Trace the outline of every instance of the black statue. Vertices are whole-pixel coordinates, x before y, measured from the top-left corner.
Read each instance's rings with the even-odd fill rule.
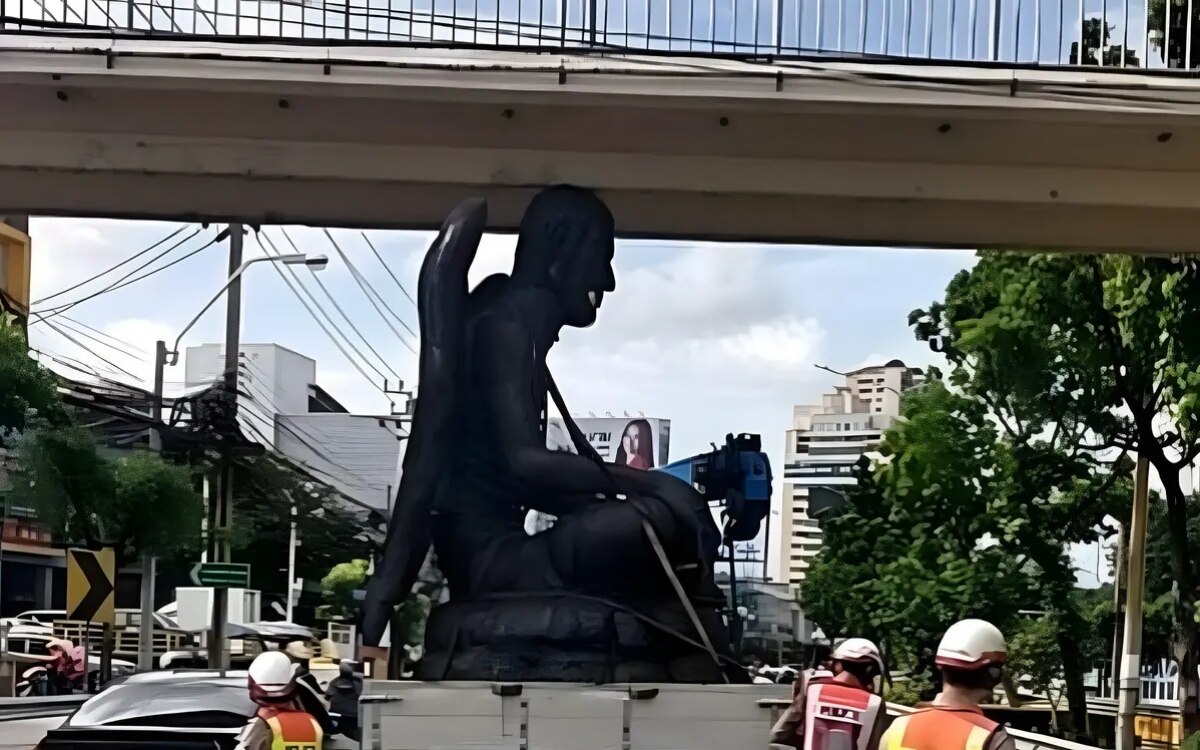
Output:
[[[720,610],[724,601],[711,576],[721,537],[701,495],[671,475],[603,463],[570,418],[547,370],[546,356],[563,328],[592,326],[605,294],[613,292],[614,223],[608,208],[589,191],[555,186],[538,193],[523,216],[512,275],[494,275],[468,292],[466,278],[486,222],[486,203],[467,200],[450,214],[422,265],[419,282],[421,390],[404,459],[404,470],[382,557],[369,584],[364,605],[363,634],[367,644],[378,644],[394,606],[408,596],[431,545],[449,584],[450,601],[434,609],[427,627],[426,650],[419,676],[426,679],[483,679],[716,682],[745,679],[729,658]],[[579,454],[548,450],[545,436],[548,395],[559,405]],[[557,516],[554,528],[529,536],[522,527],[529,508]]]

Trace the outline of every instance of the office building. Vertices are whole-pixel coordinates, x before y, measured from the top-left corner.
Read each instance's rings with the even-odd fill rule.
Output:
[[[786,437],[778,575],[780,581],[798,586],[821,546],[822,538],[818,517],[822,510],[836,506],[845,496],[846,489],[855,484],[854,469],[861,456],[878,445],[884,432],[900,412],[900,394],[923,380],[922,372],[893,359],[884,365],[867,367],[844,374],[844,382],[822,396],[821,404],[798,405],[793,408],[793,424]]]
[[[319,481],[327,483],[358,504],[378,510],[390,509],[400,455],[400,439],[405,433],[403,417],[391,414],[352,414],[317,383],[315,360],[276,344],[244,344],[240,347],[239,388],[239,423],[247,438],[261,443],[292,460]],[[188,388],[208,386],[220,379],[224,366],[224,347],[216,343],[187,348],[185,374]]]

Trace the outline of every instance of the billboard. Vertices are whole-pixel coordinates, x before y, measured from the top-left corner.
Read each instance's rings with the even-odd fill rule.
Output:
[[[644,469],[651,469],[668,464],[670,437],[670,420],[644,417],[588,417],[575,420],[591,445],[606,462]],[[560,418],[550,417],[547,427],[547,446],[552,450],[576,452],[564,424]]]

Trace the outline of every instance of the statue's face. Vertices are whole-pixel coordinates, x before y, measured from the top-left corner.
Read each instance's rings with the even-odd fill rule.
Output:
[[[612,266],[614,246],[611,234],[598,232],[590,233],[581,246],[566,256],[552,275],[556,287],[556,291],[564,310],[566,324],[573,327],[588,327],[595,322],[604,294],[615,290],[615,278]]]

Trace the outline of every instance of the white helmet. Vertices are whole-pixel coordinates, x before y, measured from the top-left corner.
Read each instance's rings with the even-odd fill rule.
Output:
[[[258,704],[285,703],[293,697],[295,691],[297,667],[285,653],[278,651],[269,651],[261,654],[254,659],[248,670],[248,686],[251,699]]]
[[[938,647],[935,662],[938,666],[972,670],[1005,664],[1007,650],[1004,637],[1000,630],[987,621],[976,619],[965,619],[954,624],[946,631]]]
[[[881,654],[877,646],[870,640],[863,638],[849,638],[839,644],[834,650],[831,656],[832,661],[854,662],[865,663],[872,662],[876,664],[880,675],[885,671]]]

